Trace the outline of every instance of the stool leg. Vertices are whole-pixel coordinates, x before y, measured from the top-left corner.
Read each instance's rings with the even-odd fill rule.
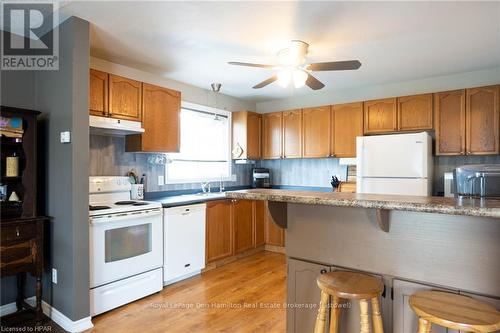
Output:
[[[374,333],[383,333],[383,325],[382,318],[380,310],[379,300],[378,297],[376,297],[371,299],[372,309],[372,318],[374,329]]]
[[[338,333],[339,325],[340,307],[339,309],[340,303],[340,298],[336,296],[333,296],[332,299],[331,305],[331,309],[330,324],[329,333]]]
[[[329,295],[325,292],[321,290],[321,298],[315,325],[314,333],[323,333],[325,332],[326,320],[327,311],[328,299]]]
[[[360,333],[370,333],[370,327],[368,309],[368,303],[366,299],[361,299],[360,302],[360,325],[361,323]]]
[[[422,318],[419,318],[418,332],[416,333],[431,333],[431,322]]]

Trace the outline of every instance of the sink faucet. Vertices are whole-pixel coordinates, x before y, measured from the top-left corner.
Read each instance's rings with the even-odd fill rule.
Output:
[[[220,177],[220,182],[219,191],[220,193],[224,192],[225,188],[224,189],[223,176],[222,174]]]
[[[206,181],[208,182],[202,182],[201,184],[201,188],[204,194],[205,193],[210,193],[211,191],[211,187],[210,182]]]

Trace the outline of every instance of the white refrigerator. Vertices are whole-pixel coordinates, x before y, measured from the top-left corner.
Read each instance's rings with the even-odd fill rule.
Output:
[[[432,176],[433,170],[432,139],[426,131],[420,133],[398,134],[357,137],[357,160],[357,193],[388,194],[426,196],[432,195]]]

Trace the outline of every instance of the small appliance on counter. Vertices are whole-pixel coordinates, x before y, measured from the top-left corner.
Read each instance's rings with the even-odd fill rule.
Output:
[[[473,197],[493,199],[500,199],[500,165],[490,164],[478,164],[476,165],[464,165],[456,168],[453,173],[454,179],[455,197]]]
[[[253,174],[252,179],[252,187],[255,188],[270,188],[270,170],[265,168],[254,168],[252,174]]]

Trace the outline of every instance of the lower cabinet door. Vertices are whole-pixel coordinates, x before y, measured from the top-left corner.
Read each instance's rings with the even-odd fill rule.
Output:
[[[287,324],[286,333],[296,333],[313,332],[320,299],[320,290],[317,285],[316,280],[319,275],[330,271],[330,267],[322,265],[294,259],[289,258],[288,262],[287,287],[288,302],[287,315]]]
[[[419,291],[433,290],[448,291],[446,292],[458,293],[457,290],[438,288],[427,285],[415,283],[394,279],[393,284],[394,299],[393,302],[393,333],[400,333],[417,332],[418,324],[418,318],[412,310],[409,304],[409,299],[411,295]],[[433,324],[432,329],[432,333],[458,333],[458,331],[445,328]]]

